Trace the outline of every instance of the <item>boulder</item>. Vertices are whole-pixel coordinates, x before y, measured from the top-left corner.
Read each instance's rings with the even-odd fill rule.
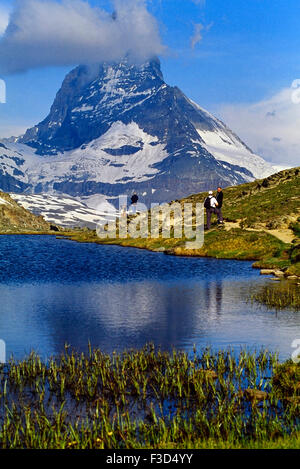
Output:
[[[276,270],[274,273],[275,276],[279,278],[283,277],[285,276],[284,272],[280,271],[281,270]]]

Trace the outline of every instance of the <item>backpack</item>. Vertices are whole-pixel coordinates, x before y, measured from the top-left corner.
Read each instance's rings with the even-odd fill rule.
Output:
[[[211,199],[208,197],[205,199],[204,206],[206,209],[210,209],[211,207]]]

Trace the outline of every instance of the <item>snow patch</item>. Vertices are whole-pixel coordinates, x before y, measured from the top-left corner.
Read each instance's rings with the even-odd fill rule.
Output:
[[[12,204],[4,199],[0,197],[0,205],[7,205],[12,206]]]
[[[253,153],[240,141],[232,133],[231,135],[227,132],[222,132],[222,130],[208,131],[197,129],[197,131],[202,139],[205,143],[205,147],[217,160],[222,161],[248,169],[253,174],[254,178],[248,177],[249,181],[253,180],[255,178],[262,178],[267,177],[274,173],[274,168],[259,156]],[[245,177],[245,174],[238,173],[244,177]]]
[[[79,107],[76,108],[72,110],[72,113],[84,112],[93,111],[94,109],[94,107],[93,106],[89,106],[85,104],[83,106],[79,108]]]
[[[96,229],[98,223],[104,223],[109,215],[113,219],[117,214],[115,210],[111,205],[108,213],[104,210],[99,210],[89,207],[81,201],[66,195],[51,195],[47,194],[35,195],[13,194],[12,192],[11,196],[16,202],[27,210],[37,215],[41,215],[47,221],[63,227],[88,227],[92,229]]]
[[[153,177],[159,172],[153,165],[167,158],[168,154],[163,144],[152,145],[159,139],[144,132],[134,121],[127,125],[119,121],[114,123],[104,135],[86,145],[71,151],[52,156],[36,157],[28,170],[28,180],[34,187],[41,182],[45,188],[47,183],[53,187],[54,183],[76,178],[76,183],[84,180],[113,184],[118,183],[126,183],[129,179],[135,182],[147,181]],[[104,150],[108,149],[117,150],[127,146],[140,147],[143,143],[141,150],[131,155],[110,155]]]

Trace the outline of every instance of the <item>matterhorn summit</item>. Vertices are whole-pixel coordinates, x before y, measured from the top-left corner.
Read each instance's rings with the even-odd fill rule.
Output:
[[[180,89],[166,84],[162,74],[159,60],[155,58],[141,64],[133,64],[128,58],[118,63],[106,63],[90,66],[80,65],[67,75],[55,99],[48,116],[40,123],[18,138],[2,140],[0,144],[0,189],[19,194],[66,194],[72,197],[89,199],[99,195],[111,200],[117,199],[120,194],[131,195],[133,190],[138,192],[142,201],[148,204],[152,202],[166,202],[198,192],[221,186],[226,187],[265,177],[274,172],[273,168],[260,157],[254,154],[226,125],[186,97]]]

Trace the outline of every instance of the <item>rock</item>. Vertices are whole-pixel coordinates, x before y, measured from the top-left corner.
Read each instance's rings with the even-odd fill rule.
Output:
[[[295,275],[291,275],[287,277],[287,279],[292,280],[298,280],[299,277]]]
[[[260,272],[261,275],[273,275],[275,274],[275,270],[273,269],[262,269]]]
[[[280,270],[272,269],[262,269],[260,272],[261,275],[274,275],[279,278],[279,277],[281,278],[285,276],[284,272]]]
[[[167,255],[174,255],[178,253],[173,250],[175,249],[165,249],[164,253]]]
[[[262,401],[268,398],[268,393],[266,392],[255,389],[247,389],[244,391],[244,395],[248,401]]]

